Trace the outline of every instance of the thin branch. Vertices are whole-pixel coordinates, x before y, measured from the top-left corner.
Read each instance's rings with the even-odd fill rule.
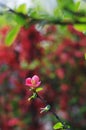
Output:
[[[57,20],[53,21],[48,21],[52,24],[64,25],[68,25],[81,24],[86,24],[86,21],[80,21],[76,20],[72,21],[60,21]]]
[[[61,122],[64,128],[64,129],[69,130],[71,129],[67,128],[66,124],[64,124],[64,123],[54,111],[51,107],[49,111],[56,117],[56,119],[60,122]],[[39,99],[43,102],[46,106],[49,105],[47,101],[45,99],[38,95],[39,94],[35,91],[34,91]],[[50,106],[51,106],[51,105],[50,104]]]
[[[6,5],[0,2],[0,6],[4,7],[2,8],[7,8],[7,11],[5,12],[9,11],[7,12],[12,12],[13,13],[24,18],[28,18],[28,15],[22,14],[24,13],[17,12],[12,9]]]
[[[45,18],[40,18],[40,19],[32,17],[33,16],[29,16],[19,12],[17,12],[12,9],[4,4],[0,3],[0,7],[1,6],[8,9],[7,11],[9,12],[13,12],[12,13],[21,17],[25,19],[26,19],[27,22],[25,23],[30,24],[38,24],[39,23],[40,24],[44,22],[44,26],[46,24],[55,24],[64,26],[67,25],[81,24],[83,24],[81,25],[86,24],[86,21],[72,20],[73,21],[70,20],[66,21],[62,20],[62,21],[57,19],[51,20],[49,17],[49,20]],[[86,15],[78,12],[74,12],[68,9],[65,9],[75,15],[85,16]]]

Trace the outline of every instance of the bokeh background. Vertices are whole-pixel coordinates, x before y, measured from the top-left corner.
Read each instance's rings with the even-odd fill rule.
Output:
[[[46,24],[45,26],[38,26],[31,24],[29,26],[25,25],[26,26],[21,26],[16,34],[15,38],[9,40],[8,38],[10,31],[16,27],[15,17],[12,15],[12,11],[10,14],[5,13],[7,9],[2,10],[4,7],[1,6],[0,11],[1,11],[0,20],[0,130],[53,130],[53,125],[57,122],[54,116],[50,113],[44,113],[40,114],[40,108],[44,107],[44,105],[39,99],[35,99],[29,102],[28,99],[32,94],[29,90],[27,86],[25,86],[25,80],[27,77],[31,77],[35,74],[39,76],[41,81],[42,81],[41,86],[43,90],[39,92],[39,95],[46,99],[51,106],[52,106],[54,110],[62,120],[69,124],[72,130],[86,130],[86,60],[84,56],[86,49],[86,34],[82,32],[75,29],[72,25],[63,26],[57,25],[59,26],[53,24],[51,25]],[[46,7],[46,12],[53,16],[53,11],[56,5],[56,3],[51,0],[49,5],[47,2],[43,3],[39,3]],[[7,0],[7,1],[3,2],[13,9],[20,5],[22,1],[20,2],[16,1],[15,5],[11,2]],[[34,7],[33,2],[27,1],[28,7],[30,6]],[[16,23],[20,25],[20,22]],[[9,36],[12,38],[12,34]],[[11,40],[12,44],[9,44]],[[4,11],[4,14],[1,12]]]

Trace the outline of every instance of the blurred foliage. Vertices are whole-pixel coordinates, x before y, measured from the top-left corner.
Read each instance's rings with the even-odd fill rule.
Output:
[[[44,113],[40,115],[40,107],[45,107],[42,101],[36,100],[29,102],[28,99],[32,94],[28,90],[28,89],[25,85],[25,78],[29,76],[33,76],[35,74],[39,75],[40,79],[42,80],[42,84],[43,90],[38,93],[46,99],[63,121],[67,121],[71,127],[71,129],[78,130],[85,130],[86,128],[85,122],[86,122],[86,78],[86,62],[85,58],[86,48],[86,37],[85,33],[86,29],[86,9],[82,9],[80,6],[80,2],[76,2],[76,3],[72,0],[66,0],[65,2],[62,0],[57,0],[57,6],[53,10],[53,15],[48,13],[43,7],[39,6],[41,4],[34,1],[36,5],[32,8],[27,9],[25,4],[23,4],[13,10],[5,6],[0,4],[3,8],[3,11],[1,8],[0,25],[0,85],[0,128],[3,130],[15,130],[19,129],[23,130],[47,130],[48,127],[49,130],[53,129],[53,126],[57,121],[49,112],[48,115],[44,114]],[[57,123],[55,129],[61,128],[63,125]]]
[[[48,13],[42,6],[39,5],[41,5],[39,0],[37,1],[35,0],[33,1],[35,6],[33,7],[35,8],[29,8],[28,10],[25,4],[20,5],[19,7],[15,7],[15,10],[13,10],[5,5],[4,4],[0,4],[0,6],[4,9],[0,9],[1,10],[3,15],[0,19],[2,25],[6,23],[6,24],[10,22],[10,20],[12,25],[12,22],[15,29],[11,34],[12,38],[11,40],[7,38],[9,40],[6,40],[6,44],[7,44],[11,45],[13,41],[15,38],[15,34],[17,29],[16,30],[15,26],[30,26],[32,24],[39,24],[39,26],[44,26],[46,24],[60,24],[64,25],[68,23],[69,24],[74,24],[74,27],[80,31],[85,32],[86,30],[86,9],[82,10],[82,8],[79,8],[80,4],[80,1],[76,2],[75,2],[72,0],[66,0],[66,2],[65,2],[62,0],[57,0],[57,5],[53,10],[53,15],[49,14]],[[15,33],[13,33],[14,31]],[[9,37],[8,35],[7,37]]]

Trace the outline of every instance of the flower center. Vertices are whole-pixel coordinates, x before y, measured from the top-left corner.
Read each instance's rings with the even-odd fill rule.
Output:
[[[35,80],[31,80],[31,82],[34,86],[36,83],[36,81]]]

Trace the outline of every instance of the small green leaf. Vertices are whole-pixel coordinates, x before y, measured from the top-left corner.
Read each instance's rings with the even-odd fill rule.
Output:
[[[62,123],[60,122],[56,123],[53,127],[53,129],[58,130],[58,129],[62,129],[63,127]]]
[[[79,31],[84,32],[86,32],[86,24],[80,25],[82,24],[77,24],[79,25],[74,25],[74,28]]]
[[[49,105],[45,106],[47,107],[41,108],[41,109],[40,113],[47,112],[51,109],[51,106]]]
[[[43,89],[44,88],[40,87],[36,89],[36,92],[39,92],[43,90]]]
[[[37,96],[36,92],[35,94],[34,92],[32,96],[28,98],[28,102],[29,101],[36,98]]]
[[[49,111],[51,108],[51,106],[49,105],[46,106],[46,111]]]
[[[11,30],[7,35],[5,40],[5,44],[8,46],[12,45],[13,41],[16,39],[18,32],[19,34],[20,26],[17,26]]]
[[[20,13],[27,14],[27,9],[26,4],[22,4],[15,10]]]

